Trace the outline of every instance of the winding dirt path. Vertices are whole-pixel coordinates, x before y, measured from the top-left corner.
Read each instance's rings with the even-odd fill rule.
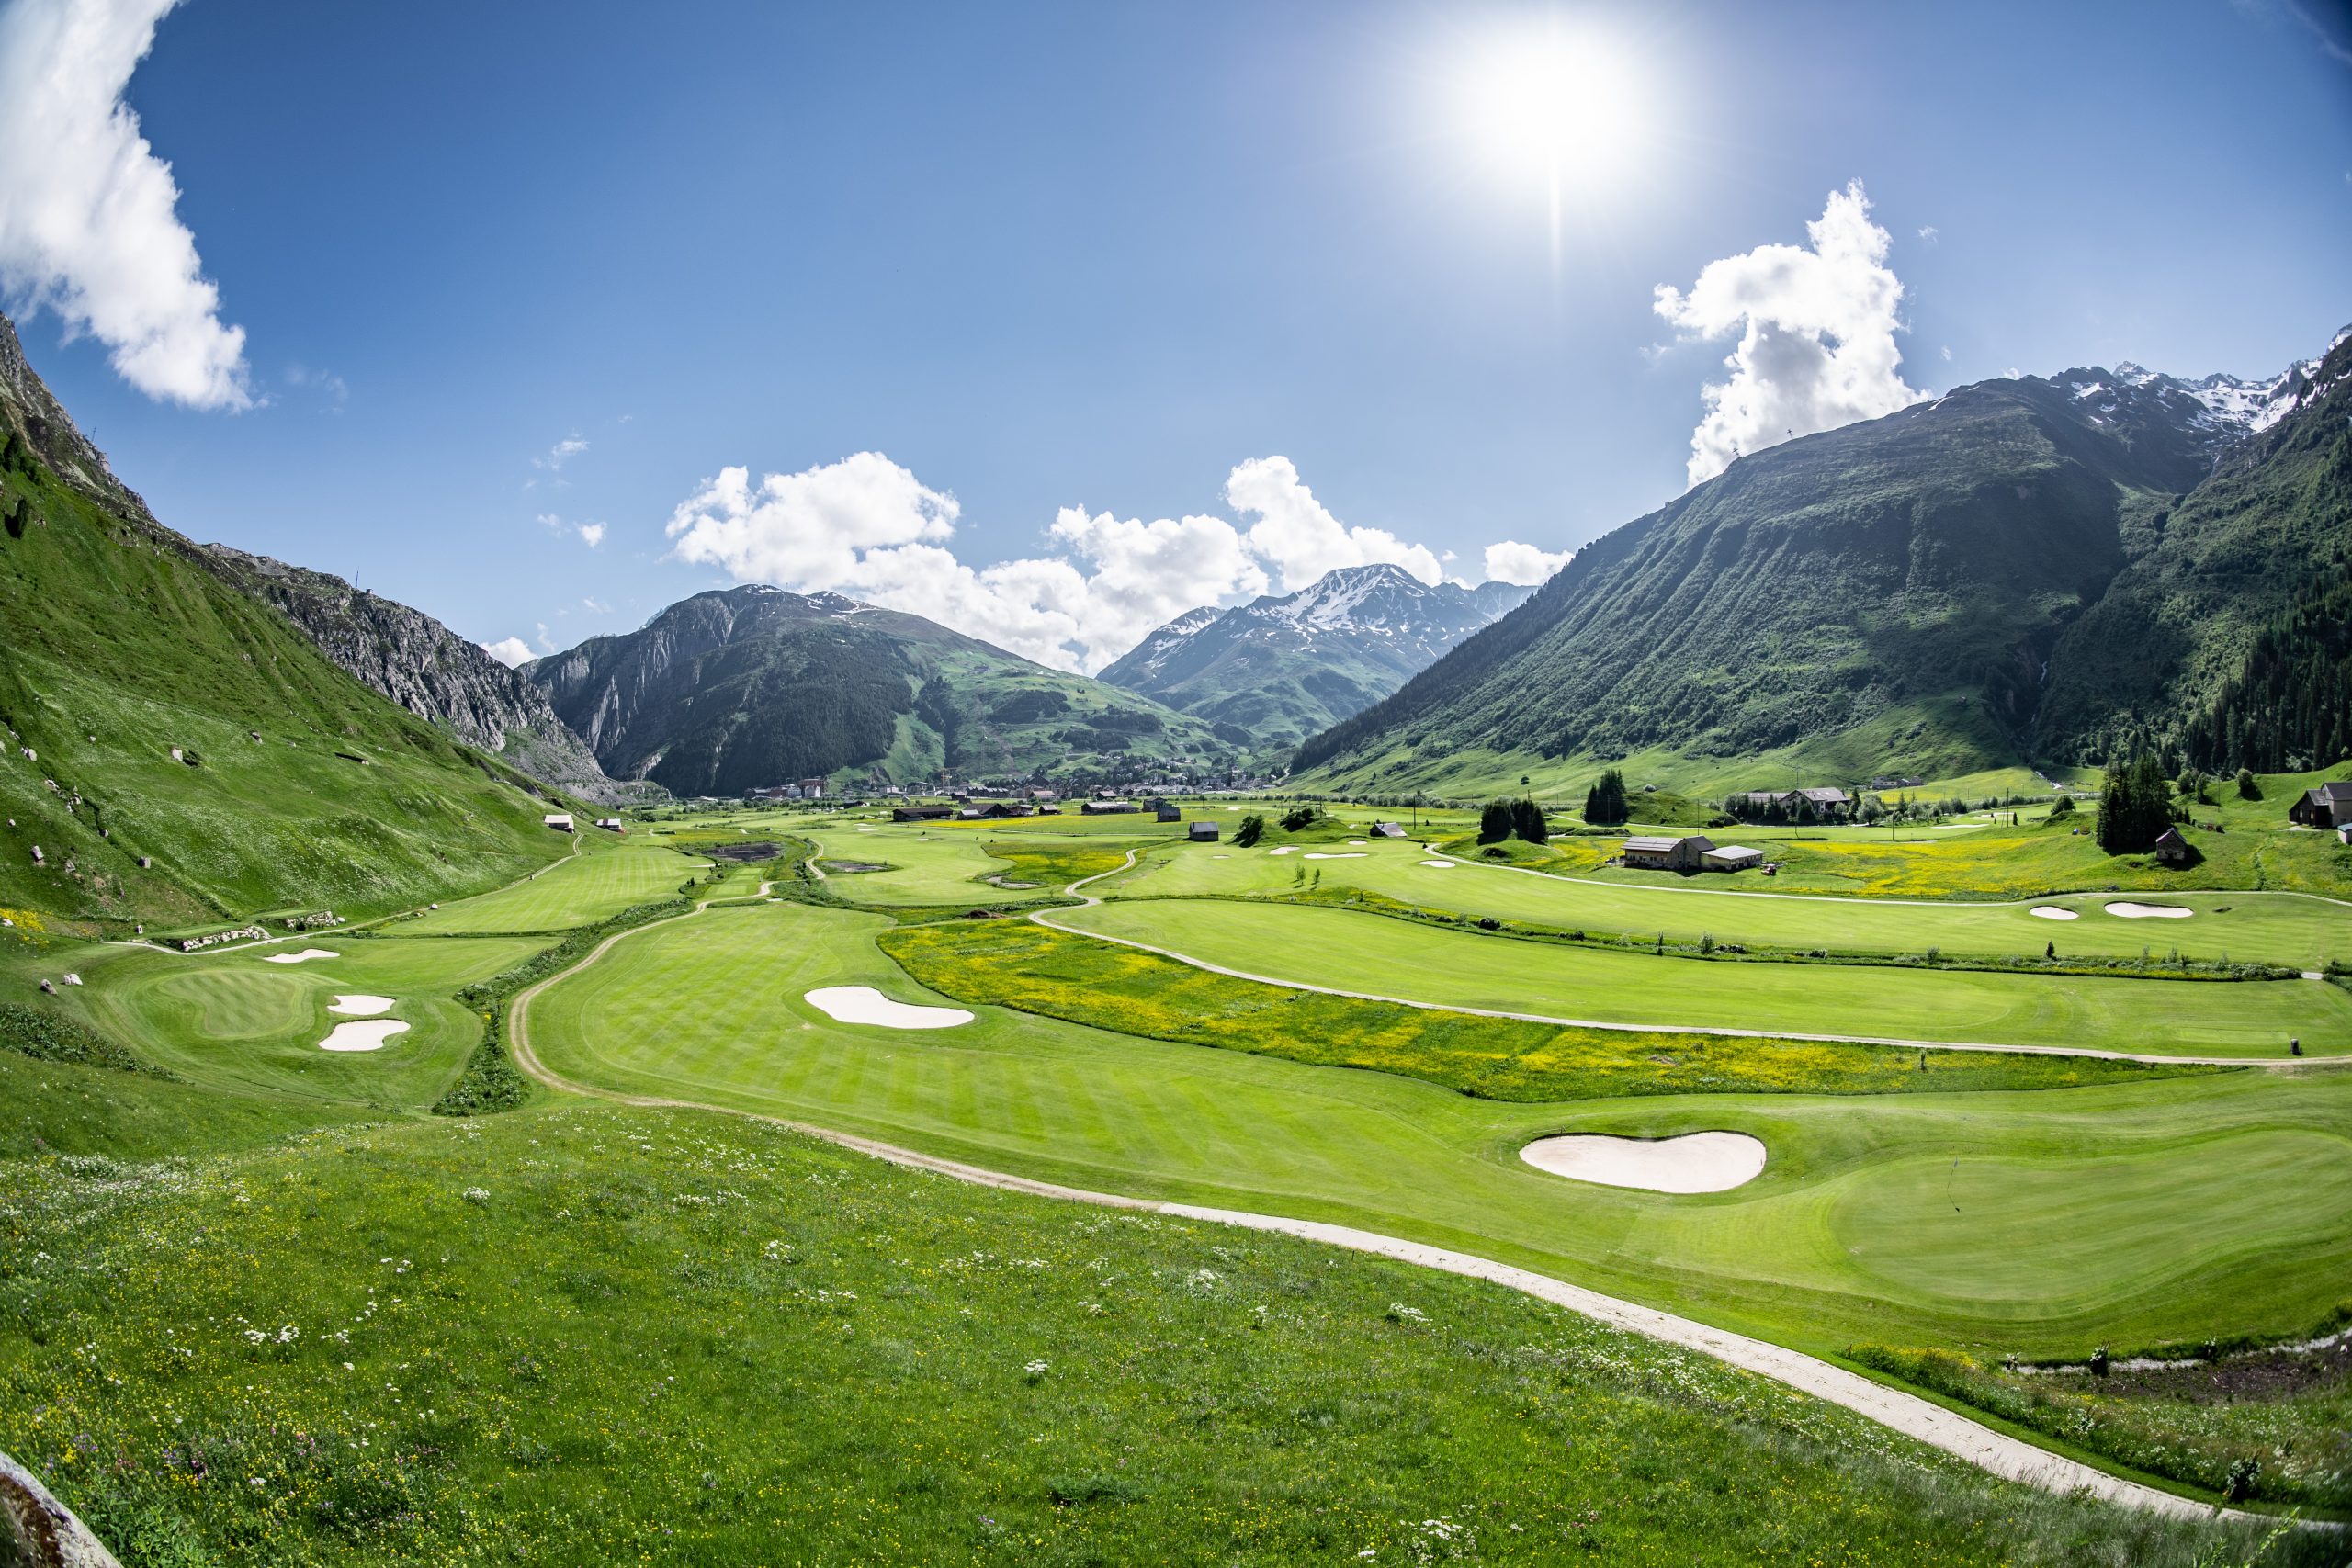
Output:
[[[707,904],[693,910],[608,937],[573,965],[519,992],[509,1005],[508,1045],[520,1069],[552,1089],[632,1106],[717,1111],[776,1125],[892,1163],[1001,1190],[1290,1235],[1502,1285],[1615,1327],[1699,1352],[1848,1409],[2006,1479],[2055,1493],[2086,1495],[2127,1507],[2188,1519],[2267,1517],[2201,1504],[2041,1449],[1951,1410],[1804,1353],[1596,1292],[1498,1261],[1353,1227],[1248,1212],[1143,1199],[1074,1188],[988,1169],[817,1125],[684,1099],[626,1094],[565,1079],[538,1061],[528,1041],[529,1005],[547,988],[593,964],[622,940],[705,913]],[[1116,870],[1070,883],[1068,891],[1081,897],[1080,887]]]

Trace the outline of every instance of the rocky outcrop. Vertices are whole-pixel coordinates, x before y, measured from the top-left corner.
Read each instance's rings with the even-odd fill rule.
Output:
[[[279,609],[344,670],[405,709],[499,755],[520,771],[563,790],[605,804],[648,794],[646,785],[618,784],[607,777],[588,747],[553,711],[544,689],[419,610],[355,587],[340,578],[213,544],[201,551],[218,575]]]
[[[48,1491],[40,1480],[5,1453],[0,1451],[0,1564],[30,1568],[119,1568],[119,1562],[75,1515]]]

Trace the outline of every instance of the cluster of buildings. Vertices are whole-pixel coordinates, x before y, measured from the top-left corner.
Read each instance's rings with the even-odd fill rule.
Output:
[[[1626,867],[1691,873],[1705,871],[1735,872],[1764,865],[1764,852],[1747,846],[1718,846],[1703,834],[1634,836],[1625,840],[1620,851],[1620,863]]]
[[[1817,820],[1844,820],[1851,818],[1860,806],[1857,798],[1837,787],[1816,787],[1782,791],[1747,791],[1730,796],[1725,805],[1731,814],[1747,820],[1807,818]]]
[[[820,778],[812,778],[770,787],[746,791],[745,798],[750,801],[812,801],[825,798],[825,781]]]

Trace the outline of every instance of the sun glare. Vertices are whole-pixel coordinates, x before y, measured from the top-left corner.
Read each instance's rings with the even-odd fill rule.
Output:
[[[1556,263],[1567,209],[1597,208],[1641,170],[1657,127],[1655,92],[1637,55],[1621,39],[1599,28],[1549,18],[1487,36],[1464,51],[1453,73],[1453,117],[1460,140],[1497,182],[1521,198],[1545,204]]]

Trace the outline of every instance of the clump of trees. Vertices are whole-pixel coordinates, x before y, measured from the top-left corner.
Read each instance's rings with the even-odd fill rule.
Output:
[[[1598,781],[1589,788],[1584,804],[1583,816],[1586,823],[1596,826],[1617,826],[1628,821],[1630,810],[1624,778],[1621,770],[1611,768],[1604,771]]]
[[[2250,769],[2241,767],[2236,773],[2235,785],[2239,798],[2246,800],[2258,800],[2263,798],[2257,781]]]
[[[2172,824],[2172,782],[2165,777],[2160,759],[2152,752],[2142,752],[2127,763],[2110,764],[2102,788],[2097,829],[2098,843],[2109,855],[2145,852]]]
[[[1281,825],[1285,831],[1295,832],[1312,825],[1321,818],[1322,812],[1320,806],[1309,803],[1294,806],[1281,817]]]
[[[1514,836],[1538,845],[1548,841],[1549,830],[1543,808],[1530,798],[1524,796],[1515,801],[1498,797],[1489,801],[1482,807],[1478,840],[1482,844],[1498,843]]]
[[[1237,827],[1232,842],[1237,846],[1245,848],[1256,845],[1262,838],[1266,829],[1266,821],[1262,814],[1251,813],[1242,817]]]

